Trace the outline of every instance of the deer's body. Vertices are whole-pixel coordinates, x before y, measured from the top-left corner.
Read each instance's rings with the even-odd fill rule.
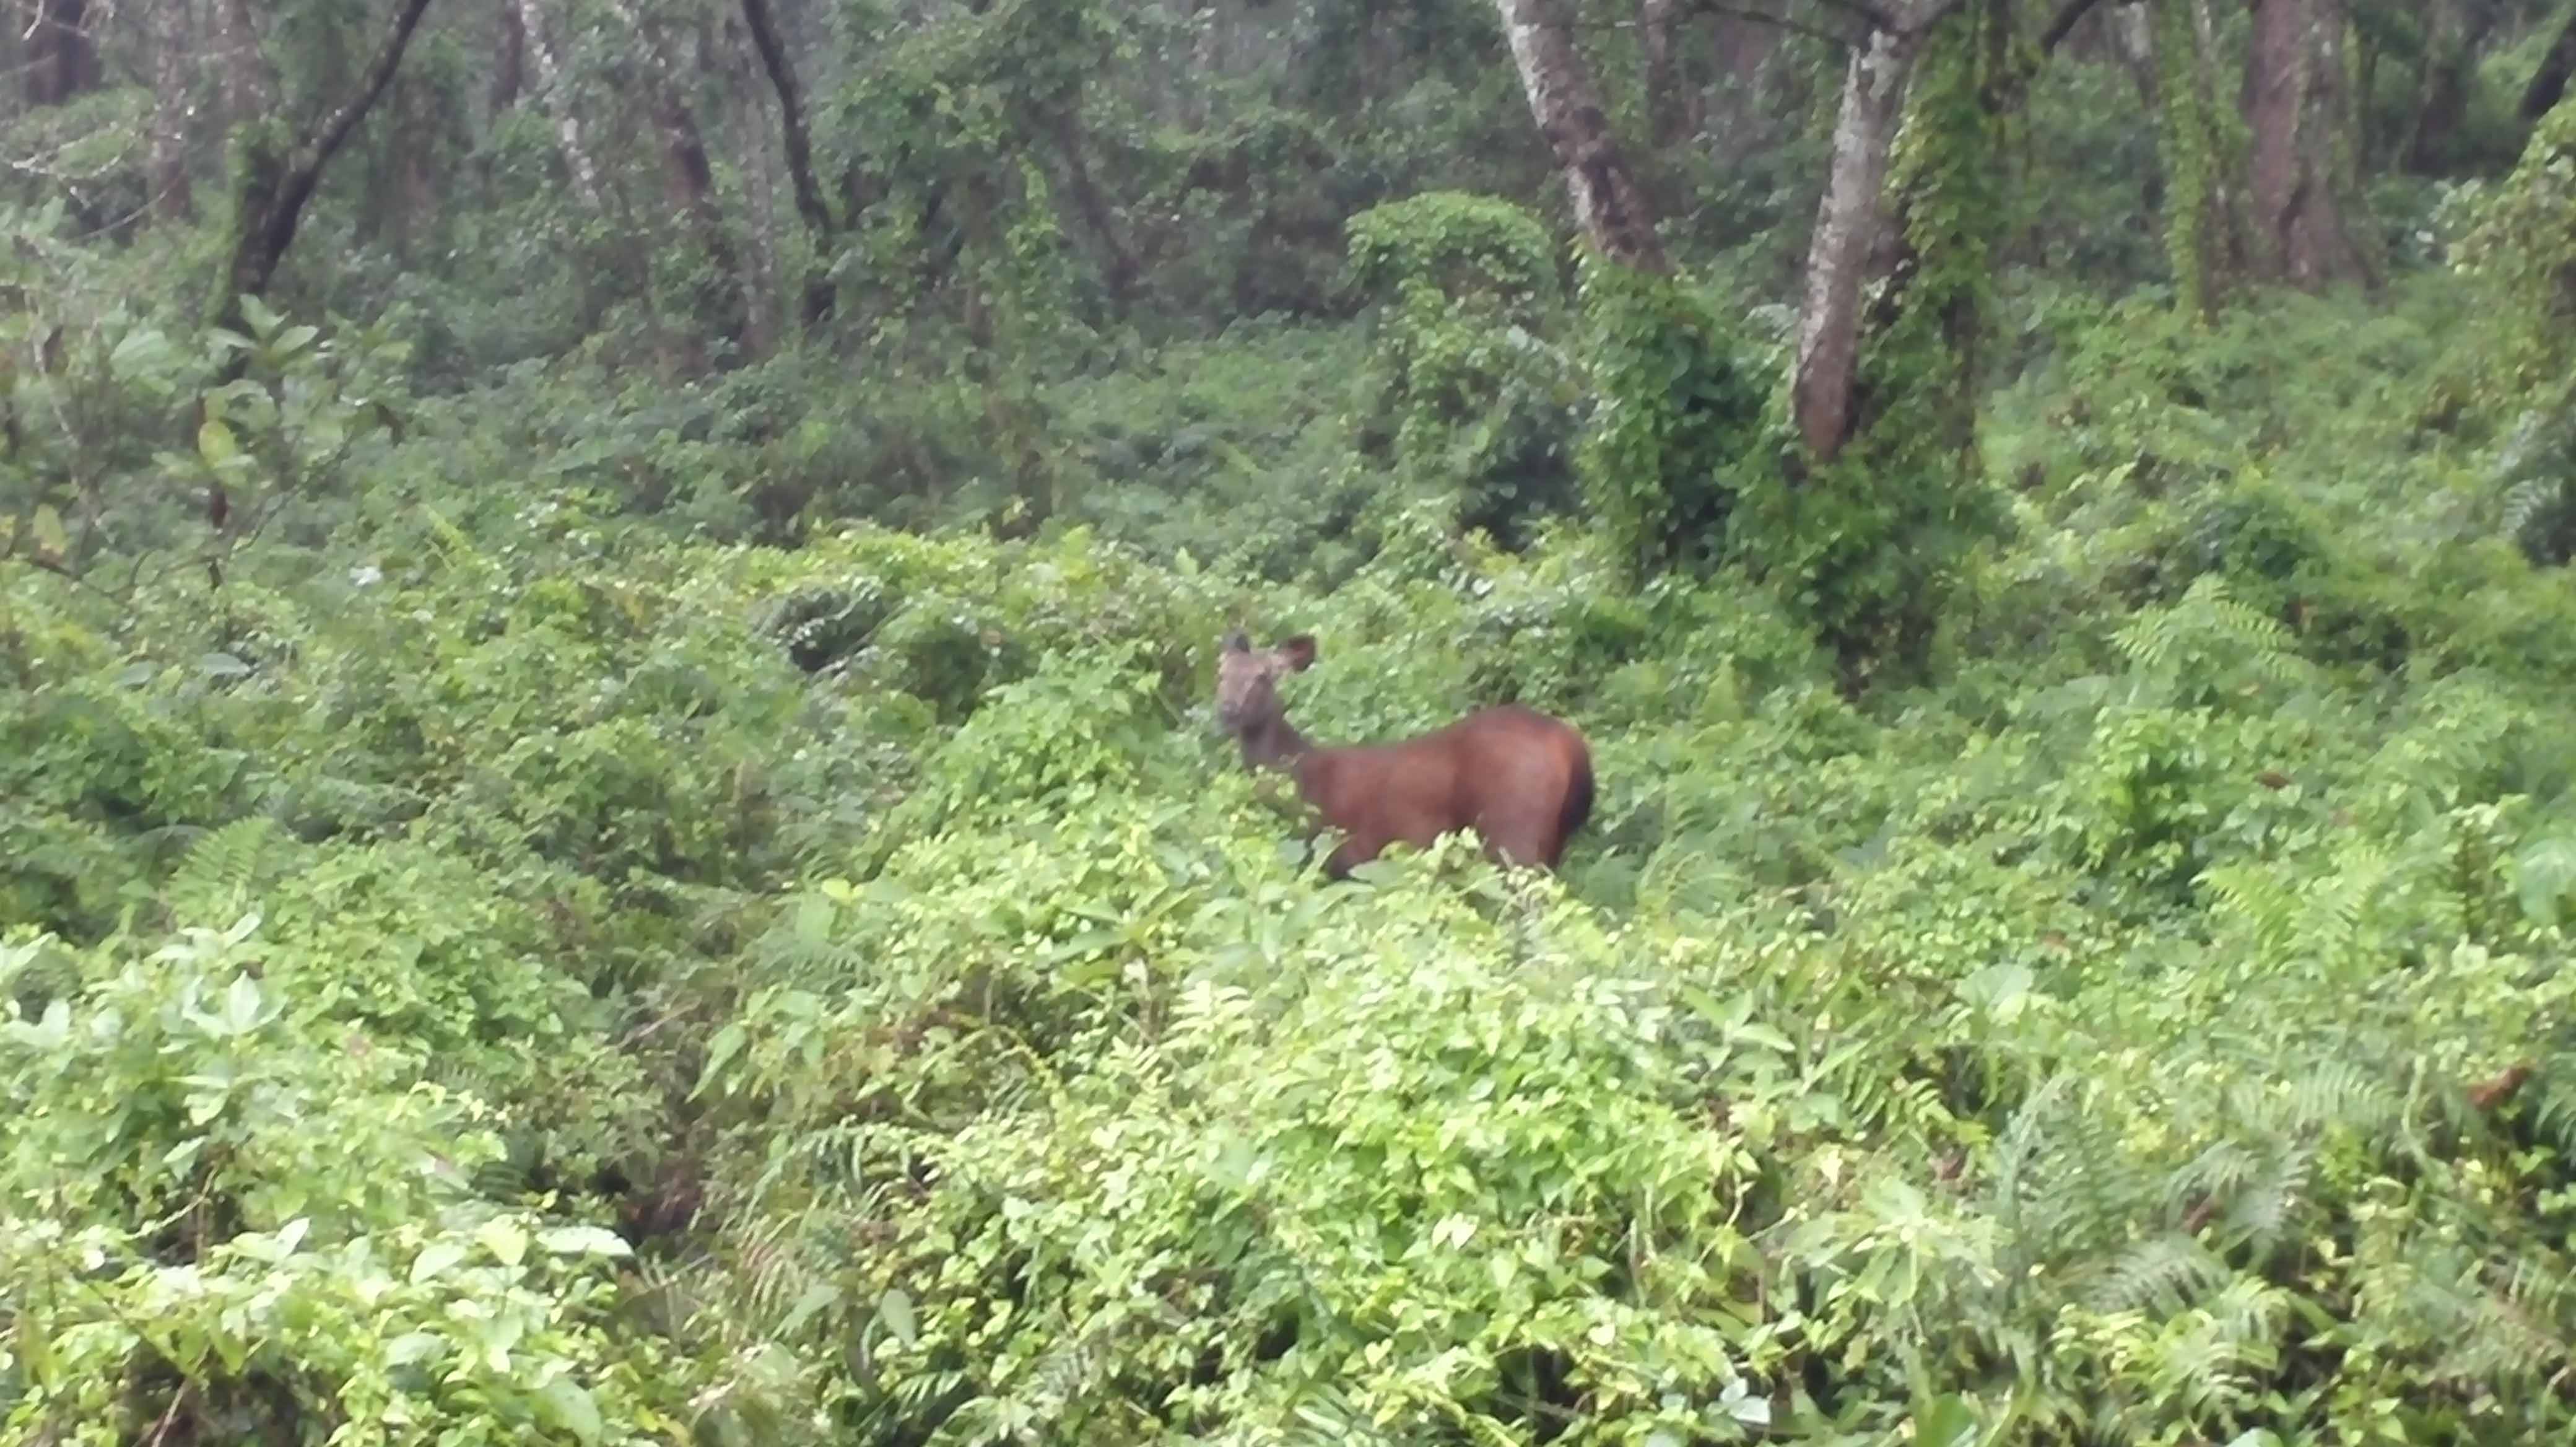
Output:
[[[1309,666],[1316,654],[1312,639],[1302,634],[1273,649],[1254,651],[1238,633],[1227,640],[1219,660],[1219,721],[1239,740],[1247,766],[1285,771],[1306,803],[1344,838],[1326,864],[1329,875],[1338,879],[1396,842],[1427,848],[1440,834],[1472,827],[1491,856],[1505,863],[1555,869],[1571,836],[1587,821],[1594,796],[1588,747],[1579,732],[1561,720],[1520,705],[1494,706],[1437,730],[1395,742],[1341,746],[1316,746],[1289,723],[1274,684],[1279,674]]]

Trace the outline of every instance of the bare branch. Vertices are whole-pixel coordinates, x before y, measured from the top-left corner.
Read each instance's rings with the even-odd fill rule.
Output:
[[[2098,0],[2065,0],[2040,36],[2039,47],[2043,54],[2051,54],[2066,39],[2073,29],[2094,7]]]
[[[1906,33],[1910,27],[1900,24],[1898,19],[1867,0],[1816,0],[1824,8],[1842,11],[1861,19],[1869,29],[1894,33]]]
[[[1691,15],[1716,15],[1770,25],[1785,31],[1839,46],[1848,46],[1854,43],[1854,37],[1837,33],[1794,19],[1783,13],[1773,13],[1741,8],[1714,0],[1692,0],[1685,13]]]

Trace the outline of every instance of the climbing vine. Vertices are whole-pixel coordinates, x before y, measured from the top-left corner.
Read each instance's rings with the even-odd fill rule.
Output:
[[[1703,568],[1723,557],[1729,520],[1753,470],[1771,451],[1760,446],[1765,424],[1763,391],[1740,343],[1705,301],[1680,282],[1606,261],[1586,251],[1579,262],[1581,301],[1599,402],[1581,452],[1582,489],[1595,521],[1611,537],[1614,553],[1639,577],[1669,569]]]
[[[2001,166],[2003,117],[1987,81],[2011,60],[2008,43],[1985,28],[2002,21],[1979,10],[1977,24],[1951,26],[1926,40],[1887,183],[1903,238],[1898,260],[1869,307],[1855,396],[1856,435],[1837,459],[1778,491],[1738,529],[1738,555],[1782,592],[1840,657],[1847,690],[1892,667],[1905,672],[1924,662],[1947,583],[1968,546],[2000,525],[2000,508],[1978,481],[1973,386],[1992,289],[1996,247],[2007,226],[2010,201]]]
[[[1381,301],[1376,348],[1376,407],[1370,424],[1400,475],[1453,501],[1457,526],[1488,531],[1507,545],[1519,545],[1538,515],[1563,510],[1574,494],[1569,452],[1579,388],[1569,359],[1546,339],[1562,309],[1549,234],[1532,215],[1507,201],[1458,193],[1431,193],[1375,207],[1350,223],[1349,257],[1354,284]]]
[[[2234,252],[2226,179],[2240,163],[2247,144],[2244,122],[2234,109],[2216,104],[2210,81],[2212,61],[2203,29],[2207,17],[2193,10],[2202,0],[2159,0],[2151,7],[2152,45],[2158,69],[2158,143],[2165,174],[2165,244],[2174,279],[2176,304],[2188,314],[2208,318],[2223,300],[2227,282],[2225,259]]]

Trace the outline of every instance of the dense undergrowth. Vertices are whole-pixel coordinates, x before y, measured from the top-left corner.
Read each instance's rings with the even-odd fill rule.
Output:
[[[720,540],[757,522],[611,501],[601,473],[753,466],[763,443],[635,425],[631,444],[545,432],[578,372],[441,403],[347,453],[353,508],[240,556],[219,591],[193,569],[117,591],[0,572],[0,962],[15,1008],[0,1041],[8,1130],[0,1275],[17,1318],[0,1383],[13,1441],[148,1441],[172,1422],[331,1441],[1826,1442],[2538,1441],[2570,1426],[2571,1015],[2565,957],[2576,914],[2576,596],[2521,529],[2508,425],[2461,415],[2441,277],[2372,315],[2281,301],[2201,335],[2159,308],[2028,297],[2034,364],[1993,401],[1987,454],[2011,529],[1972,555],[1925,686],[1850,701],[1799,622],[1735,574],[1621,586],[1628,559],[1568,528],[1506,555],[1377,499],[1328,528],[1276,480],[1339,456],[1333,412],[1276,378],[1338,376],[1358,345],[1335,330],[1256,329],[1059,401],[1115,488],[1077,488],[1095,521],[1016,541],[818,526],[792,548]],[[1561,879],[1506,877],[1450,844],[1324,888],[1272,799],[1236,769],[1204,702],[1214,641],[1236,623],[1322,639],[1294,711],[1329,739],[1397,734],[1511,697],[1565,712],[1593,737],[1602,800]]]

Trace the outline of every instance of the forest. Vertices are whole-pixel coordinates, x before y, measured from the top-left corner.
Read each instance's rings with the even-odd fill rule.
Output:
[[[4,0],[0,161],[0,1443],[45,1447],[598,1444],[2171,1447],[2547,1443],[2576,1432],[2576,0]],[[1376,848],[1334,823],[1411,799],[1389,778],[1320,816],[1275,768],[1299,747],[1404,739],[1505,704],[1578,730],[1593,783],[1561,860],[1496,860],[1474,827]],[[1528,768],[1486,761],[1457,784],[1558,810]]]

